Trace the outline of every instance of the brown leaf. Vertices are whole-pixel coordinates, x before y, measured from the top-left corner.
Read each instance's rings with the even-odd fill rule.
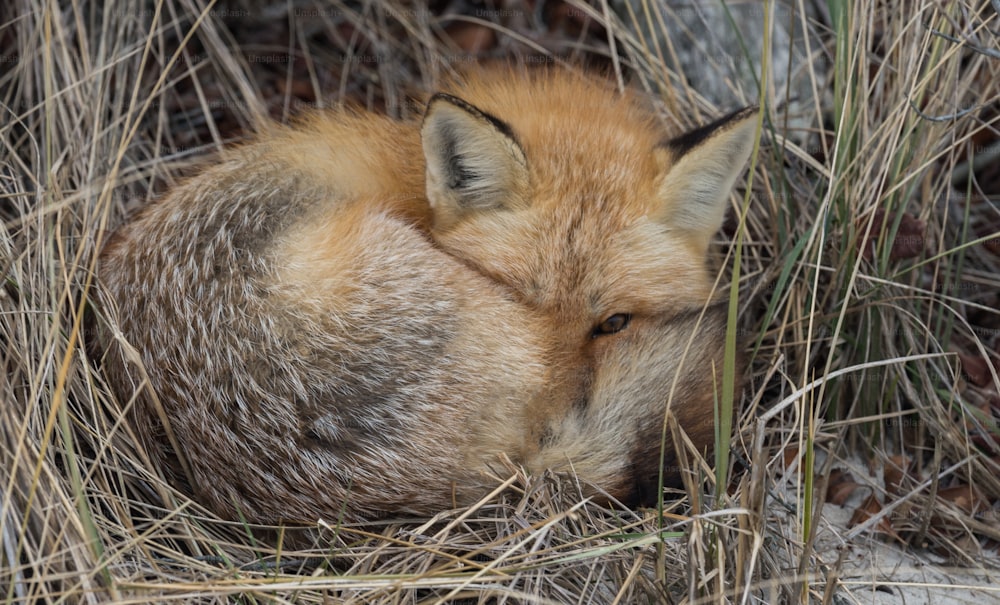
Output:
[[[983,243],[984,247],[990,252],[997,255],[1000,255],[1000,222],[994,221],[989,227],[980,229],[976,232],[979,237],[989,237]]]
[[[829,486],[827,492],[827,501],[842,507],[856,490],[864,486],[852,481],[845,481],[833,486]]]
[[[843,506],[853,493],[859,488],[863,486],[854,481],[850,473],[841,469],[835,469],[831,471],[828,483],[826,497],[826,501],[835,504],[839,506]]]
[[[587,32],[598,35],[602,35],[601,28],[598,22],[592,18],[589,13],[572,4],[560,1],[555,3],[549,2],[545,3],[547,15],[546,20],[552,30],[570,38],[576,38]]]
[[[978,355],[971,355],[960,352],[957,352],[961,363],[962,376],[971,383],[982,388],[988,385],[992,382],[992,376],[988,362]]]
[[[784,468],[787,469],[791,468],[798,458],[799,458],[800,452],[799,448],[794,446],[788,446],[783,452],[783,460]]]
[[[874,516],[878,515],[882,510],[882,506],[873,493],[855,510],[847,526],[852,527],[862,524]],[[893,528],[887,515],[878,521],[874,527],[874,531],[887,535],[896,539],[901,539]]]
[[[937,496],[941,500],[952,504],[967,514],[975,514],[988,506],[988,502],[981,492],[972,485],[964,484],[959,485],[939,490]]]
[[[853,527],[866,521],[881,510],[881,505],[877,500],[874,495],[870,495],[854,512],[848,523],[848,527]]]
[[[972,442],[974,445],[982,450],[989,451],[995,451],[1000,444],[1000,435],[993,433],[988,433],[978,432],[972,436]]]
[[[902,492],[903,481],[909,473],[911,462],[908,457],[901,455],[895,455],[889,457],[884,467],[883,472],[884,483],[888,492],[898,494]]]
[[[906,214],[902,217],[899,229],[893,242],[889,260],[897,260],[917,257],[925,250],[925,223],[910,214]]]
[[[287,83],[284,78],[275,79],[274,83],[278,94],[283,95],[288,94],[302,101],[310,102],[314,102],[316,98],[315,90],[312,84],[307,77],[302,78],[293,78],[290,83]]]
[[[894,261],[918,256],[924,251],[925,245],[924,233],[927,225],[908,212],[901,217],[898,229],[892,242],[889,257],[890,261]],[[881,235],[883,227],[888,222],[888,228],[896,222],[897,213],[892,213],[887,216],[883,209],[875,210],[875,212],[868,238],[863,241],[860,246],[863,257],[867,260],[871,260],[874,255],[876,244]],[[860,219],[856,225],[862,234],[867,230],[867,219]]]
[[[496,33],[493,29],[484,25],[462,22],[449,24],[445,29],[447,36],[463,51],[471,55],[477,55],[493,48],[496,44]]]
[[[979,538],[967,532],[963,532],[953,540],[953,541],[957,549],[966,553],[976,553],[980,551],[981,547],[979,542]]]

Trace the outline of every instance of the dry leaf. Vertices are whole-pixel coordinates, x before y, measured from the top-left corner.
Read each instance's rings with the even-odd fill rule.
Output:
[[[891,245],[889,260],[894,261],[918,256],[923,252],[925,245],[925,240],[924,236],[926,224],[910,214],[904,214],[900,219],[900,224]],[[862,256],[869,261],[874,257],[875,245],[881,235],[883,227],[887,222],[891,225],[896,221],[896,213],[890,213],[887,218],[885,210],[880,209],[875,212],[869,237],[861,243]],[[867,227],[867,221],[863,219],[858,222],[858,228],[863,234]]]
[[[545,6],[547,14],[546,19],[554,33],[573,38],[581,36],[585,31],[598,36],[603,35],[601,26],[585,11],[574,5],[562,1],[553,3],[549,2]]]
[[[496,32],[492,28],[479,24],[460,22],[451,24],[445,28],[446,35],[464,52],[470,55],[478,55],[493,48],[496,44]]]
[[[883,469],[883,477],[885,486],[888,492],[898,494],[904,490],[902,488],[905,477],[909,474],[909,470],[911,462],[908,457],[901,455],[895,455],[889,457]]]
[[[981,492],[973,486],[968,484],[959,485],[939,490],[937,495],[938,499],[952,504],[965,513],[971,515],[975,514],[981,510],[988,506],[988,502]]]
[[[863,486],[854,481],[850,473],[841,469],[835,469],[831,471],[826,494],[826,501],[842,507],[855,491]]]
[[[848,527],[853,527],[861,524],[873,517],[881,513],[883,507],[873,493],[855,510],[848,524]],[[888,516],[884,516],[873,527],[874,531],[881,533],[899,540],[900,538],[893,528]]]
[[[960,352],[958,353],[961,365],[962,376],[971,383],[979,387],[984,387],[988,385],[992,382],[992,376],[988,362],[981,357],[976,355],[971,355]]]
[[[976,233],[980,237],[989,237],[983,243],[984,247],[993,254],[1000,255],[1000,222],[993,221],[995,222],[988,227],[979,229]]]
[[[784,469],[790,469],[799,457],[800,453],[799,448],[794,446],[788,446],[783,452],[783,457]]]

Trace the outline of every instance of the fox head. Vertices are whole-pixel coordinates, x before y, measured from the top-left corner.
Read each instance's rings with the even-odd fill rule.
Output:
[[[430,98],[420,134],[426,163],[426,194],[432,211],[432,236],[442,248],[508,288],[512,296],[549,324],[553,389],[546,400],[530,406],[537,443],[527,445],[529,464],[548,468],[564,466],[566,456],[577,474],[600,485],[621,485],[611,493],[626,496],[658,474],[663,413],[673,385],[679,385],[674,411],[682,426],[697,426],[691,440],[700,448],[712,442],[713,363],[721,376],[725,320],[714,310],[700,329],[695,317],[711,299],[713,280],[707,268],[707,247],[723,221],[731,190],[754,145],[757,109],[745,108],[681,136],[667,137],[653,112],[632,96],[618,94],[590,80],[565,74],[517,87],[513,78],[463,87],[461,97],[440,93]],[[695,347],[683,369],[682,349]]]
[[[565,75],[524,89],[536,91],[524,107],[525,92],[485,86],[472,90],[473,101],[438,93],[428,103],[421,134],[426,164],[426,192],[432,210],[434,239],[444,248],[510,288],[520,300],[533,307],[559,313],[563,319],[577,318],[577,337],[583,340],[623,330],[634,318],[704,305],[712,285],[705,266],[709,242],[722,224],[730,192],[754,145],[756,108],[745,108],[679,137],[667,138],[653,115],[632,98],[615,95],[593,82]]]

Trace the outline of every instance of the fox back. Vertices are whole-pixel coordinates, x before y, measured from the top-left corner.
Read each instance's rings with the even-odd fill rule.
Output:
[[[530,470],[573,471],[595,495],[633,504],[655,501],[662,467],[668,480],[678,475],[670,431],[665,431],[668,410],[699,450],[713,442],[713,407],[723,363],[725,312],[711,300],[713,279],[706,265],[709,242],[721,225],[731,189],[753,146],[755,111],[747,108],[685,135],[670,137],[648,103],[633,93],[619,93],[597,80],[558,71],[530,73],[498,70],[476,73],[430,97],[422,122],[402,122],[350,109],[315,115],[294,127],[273,126],[175,189],[117,232],[101,254],[98,295],[103,314],[104,368],[121,401],[135,400],[133,425],[153,459],[181,486],[222,516],[264,523],[301,522],[405,512],[423,514],[474,501],[493,489],[503,457]]]

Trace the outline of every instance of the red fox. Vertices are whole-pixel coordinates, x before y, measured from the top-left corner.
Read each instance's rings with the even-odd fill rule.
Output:
[[[725,311],[712,297],[706,250],[722,223],[729,194],[754,145],[756,108],[745,109],[672,139],[641,94],[617,91],[594,78],[556,70],[524,73],[511,69],[470,74],[429,98],[422,121],[399,121],[355,109],[318,113],[294,127],[273,126],[173,190],[116,232],[100,256],[98,297],[106,377],[122,402],[134,402],[132,423],[153,460],[180,486],[220,516],[268,524],[365,519],[384,514],[429,514],[477,500],[494,488],[503,457],[533,473],[548,469],[575,473],[596,498],[604,494],[629,505],[656,502],[662,461],[668,480],[678,475],[673,445],[664,423],[668,406],[696,448],[713,442],[713,406],[723,362]]]

